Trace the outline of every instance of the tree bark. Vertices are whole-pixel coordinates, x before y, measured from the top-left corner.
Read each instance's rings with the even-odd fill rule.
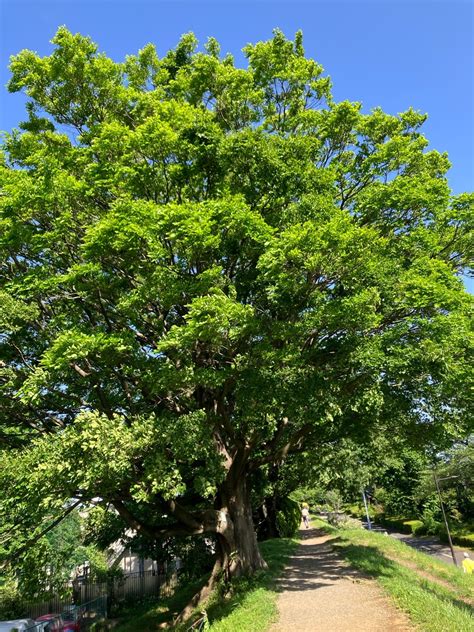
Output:
[[[268,568],[261,554],[257,542],[257,537],[253,522],[249,490],[247,484],[247,473],[245,468],[232,467],[230,472],[220,491],[221,507],[219,513],[218,524],[216,529],[221,566],[228,581],[234,576],[245,574],[251,574],[258,570]]]
[[[189,619],[198,606],[207,600],[220,579],[228,584],[232,578],[242,575],[250,575],[258,570],[268,568],[258,548],[256,532],[253,524],[249,490],[247,486],[246,477],[242,475],[230,475],[223,485],[219,496],[221,500],[220,508],[216,513],[217,521],[213,530],[217,535],[216,552],[216,560],[209,580],[196,594],[174,621],[174,626]]]
[[[264,528],[263,530],[267,538],[279,538],[280,535],[277,524],[277,511],[276,496],[272,496],[264,499],[262,508],[262,512],[264,516]]]

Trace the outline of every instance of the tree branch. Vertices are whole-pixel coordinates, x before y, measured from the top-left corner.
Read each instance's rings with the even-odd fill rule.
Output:
[[[251,460],[249,466],[252,471],[264,464],[282,461],[290,454],[302,451],[303,447],[301,443],[302,441],[313,428],[313,424],[307,423],[300,430],[293,434],[289,441],[277,449],[264,456]],[[283,431],[279,434],[277,430],[280,439],[283,435]]]
[[[216,532],[219,527],[219,512],[212,509],[202,512],[191,513],[182,507],[174,505],[172,512],[178,518],[178,522],[160,527],[152,526],[143,522],[134,515],[124,504],[121,500],[112,500],[111,502],[119,514],[131,528],[151,539],[185,536],[202,534],[206,532]]]
[[[22,554],[31,547],[37,542],[45,535],[53,529],[69,515],[82,501],[82,499],[79,499],[65,510],[61,516],[60,516],[38,534],[25,543],[20,549],[15,550],[14,555],[6,559],[10,562],[14,557],[16,558]]]

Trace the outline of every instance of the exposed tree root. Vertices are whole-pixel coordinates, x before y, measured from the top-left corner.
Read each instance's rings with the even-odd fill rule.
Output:
[[[222,568],[222,564],[220,560],[217,560],[215,564],[209,579],[206,583],[192,598],[185,607],[175,619],[173,622],[173,626],[181,624],[190,619],[198,606],[207,600],[216,586],[221,575]]]

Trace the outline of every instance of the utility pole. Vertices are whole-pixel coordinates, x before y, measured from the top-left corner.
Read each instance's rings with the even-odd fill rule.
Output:
[[[458,566],[454,550],[450,532],[448,523],[442,499],[441,492],[439,485],[439,480],[446,480],[452,478],[457,478],[457,476],[453,476],[447,477],[440,479],[437,478],[435,470],[433,472],[433,476],[437,491],[439,499],[443,517],[447,533],[449,544],[454,565]]]

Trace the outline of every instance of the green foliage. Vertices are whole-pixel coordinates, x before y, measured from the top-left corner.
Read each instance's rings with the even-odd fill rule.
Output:
[[[450,528],[451,539],[454,544],[459,546],[468,548],[474,550],[474,534],[472,525],[465,527],[455,528],[452,532]],[[449,542],[448,536],[446,531],[443,525],[441,525],[437,533],[441,541],[446,543]]]
[[[425,524],[426,533],[431,534],[437,534],[441,526],[442,515],[438,499],[433,496],[424,503],[423,510],[421,516],[424,526]]]
[[[352,516],[352,517],[360,519],[365,520],[367,513],[363,503],[344,506],[344,510]],[[368,510],[369,516],[372,520],[376,521],[380,519],[381,513],[379,509],[370,504],[367,508]]]
[[[301,487],[294,490],[291,494],[291,498],[297,502],[301,506],[304,501],[313,509],[317,509],[316,508],[322,505],[325,495],[325,490],[321,486],[313,485],[315,486]]]
[[[0,561],[15,565],[20,553],[37,542],[37,559],[44,555],[42,535],[76,498],[86,505],[98,498],[117,508],[123,521],[152,541],[168,535],[215,532],[220,509],[234,522],[251,511],[233,505],[232,498],[249,506],[248,494],[236,495],[237,482],[256,480],[258,469],[280,465],[286,456],[304,451],[330,468],[333,453],[335,474],[353,492],[368,481],[367,456],[377,448],[382,456],[388,442],[442,448],[470,431],[472,403],[465,385],[472,375],[471,297],[464,292],[460,277],[470,262],[473,195],[452,196],[446,178],[448,157],[428,149],[420,130],[426,116],[410,109],[394,117],[378,109],[363,115],[360,103],[334,102],[321,65],[304,56],[301,33],[292,42],[277,30],[269,41],[246,46],[247,68],[237,68],[231,56],[222,57],[214,39],[201,51],[190,33],[161,59],[152,45],[118,63],[106,57],[90,39],[60,27],[47,57],[25,49],[11,59],[9,89],[27,94],[27,120],[4,138],[0,168],[0,324]]]
[[[389,517],[383,516],[380,521],[385,526],[396,530],[400,532],[415,535],[421,535],[427,532],[427,528],[422,520],[407,520],[403,518]]]
[[[326,509],[332,512],[338,512],[342,511],[343,505],[343,498],[340,492],[336,489],[327,492],[325,497],[325,501]]]
[[[280,536],[286,538],[293,537],[299,529],[301,520],[301,511],[300,506],[296,501],[289,498],[282,498],[279,503],[279,510],[277,513],[277,525]]]
[[[426,527],[422,520],[410,520],[403,523],[410,529],[410,533],[417,536],[420,535],[424,535],[427,531],[426,532]]]
[[[474,519],[474,437],[470,436],[465,442],[456,443],[448,450],[438,456],[435,467],[423,472],[417,492],[418,497],[432,497],[439,508],[439,502],[434,481],[433,474],[438,478],[444,505],[452,520],[459,521],[463,519],[468,521]]]
[[[22,609],[22,598],[17,585],[12,579],[3,577],[0,581],[0,619],[7,620],[16,618],[19,612],[21,613]]]
[[[182,569],[179,574],[180,582],[185,582],[193,581],[201,577],[211,570],[215,557],[215,540],[202,536],[198,538],[184,538],[170,542],[171,554],[171,559],[178,557],[182,562]]]
[[[23,600],[43,600],[54,594],[64,597],[70,594],[71,590],[69,584],[72,572],[87,561],[91,579],[100,582],[105,581],[110,573],[105,555],[92,543],[87,545],[83,543],[82,521],[76,509],[45,535],[39,538],[32,547],[27,548],[21,552],[21,557],[15,562],[14,571],[6,572],[6,596],[2,585],[0,592],[0,603],[16,603],[14,615],[19,616],[22,612],[18,608],[19,594]],[[15,544],[24,546],[24,540],[19,539]]]

